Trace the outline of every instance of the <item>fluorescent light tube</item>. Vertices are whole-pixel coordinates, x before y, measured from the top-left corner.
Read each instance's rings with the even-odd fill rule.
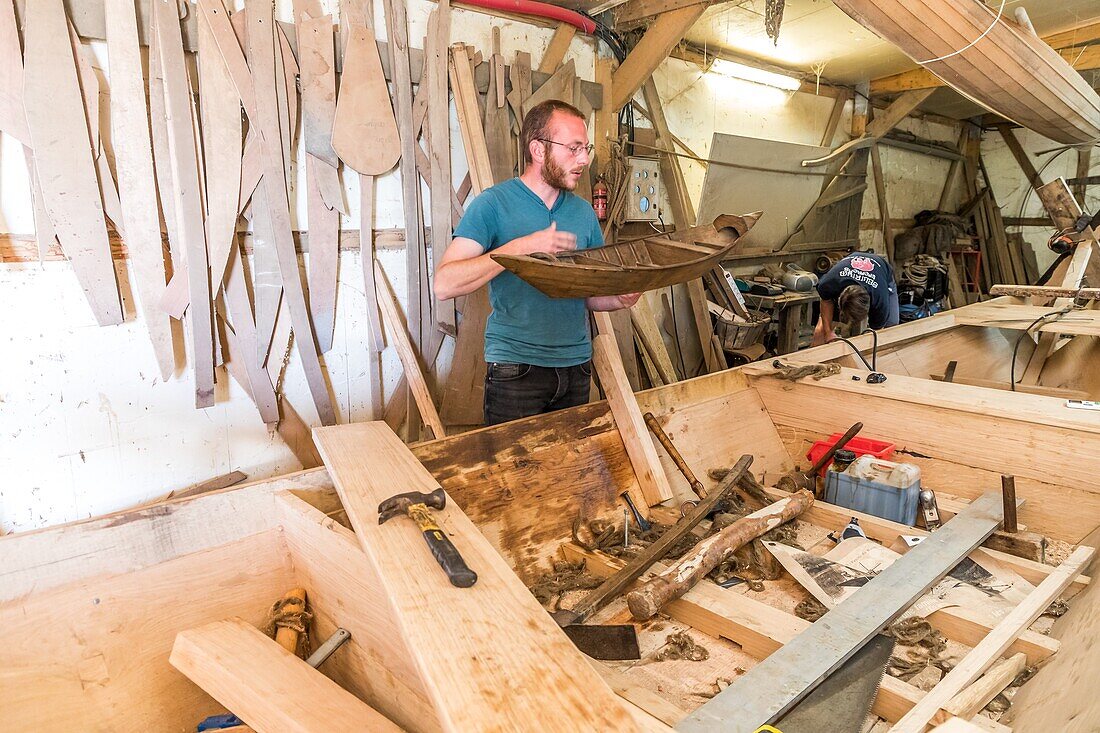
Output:
[[[785,75],[757,68],[720,58],[715,60],[709,69],[716,73],[743,80],[791,91],[797,91],[801,86],[801,80]]]

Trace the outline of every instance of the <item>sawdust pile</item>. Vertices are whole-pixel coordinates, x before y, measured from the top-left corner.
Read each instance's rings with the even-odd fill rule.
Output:
[[[697,662],[709,659],[709,650],[695,641],[686,631],[680,631],[666,636],[666,645],[659,650],[654,656],[655,661],[674,660],[688,660]]]
[[[811,622],[818,620],[828,612],[828,608],[814,597],[811,596],[801,602],[795,607],[794,612],[798,617]]]
[[[602,580],[587,572],[584,560],[574,563],[563,561],[553,562],[553,571],[542,575],[529,589],[539,602],[545,605],[552,602],[557,604],[565,593],[574,590],[588,590],[596,588],[601,584]]]
[[[946,648],[946,640],[928,621],[921,617],[911,617],[897,622],[886,629],[884,633],[894,638],[898,645],[888,663],[888,673],[903,680],[908,681],[929,666],[934,666],[944,671],[948,671],[941,657]]]

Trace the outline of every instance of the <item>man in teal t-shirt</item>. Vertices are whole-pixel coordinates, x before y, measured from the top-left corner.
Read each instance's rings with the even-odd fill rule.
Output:
[[[551,299],[489,258],[490,251],[515,254],[554,253],[600,246],[604,240],[591,204],[572,193],[590,160],[591,151],[584,116],[575,107],[559,100],[550,100],[534,107],[524,118],[521,133],[525,168],[521,175],[485,190],[469,205],[435,273],[434,293],[441,300],[468,294],[488,283],[492,311],[487,323],[485,337],[486,380],[485,387],[485,420],[488,425],[582,404],[589,399],[592,350],[587,321],[587,310],[609,311],[633,306],[639,294],[578,299]]]

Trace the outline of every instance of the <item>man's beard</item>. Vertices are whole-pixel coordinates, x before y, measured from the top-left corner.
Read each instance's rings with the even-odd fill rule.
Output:
[[[572,191],[576,188],[576,183],[570,183],[567,179],[567,171],[554,160],[552,156],[548,154],[544,159],[544,161],[541,172],[544,181],[556,189]]]

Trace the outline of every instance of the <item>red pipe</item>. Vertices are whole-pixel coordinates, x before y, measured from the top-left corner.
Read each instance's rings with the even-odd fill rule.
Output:
[[[586,34],[593,34],[596,28],[595,22],[575,11],[535,0],[458,0],[463,4],[490,9],[539,17],[563,22],[574,26]]]

